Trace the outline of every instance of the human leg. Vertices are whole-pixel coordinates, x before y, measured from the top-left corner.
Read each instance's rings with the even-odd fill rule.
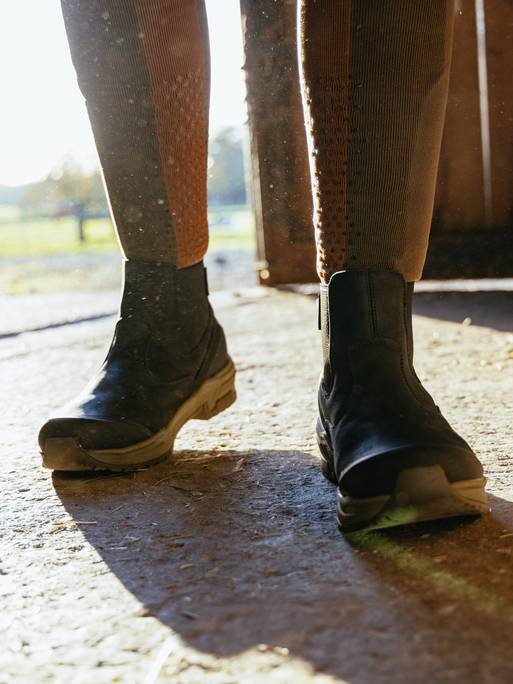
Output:
[[[201,0],[62,0],[63,13],[79,84],[87,104],[117,233],[126,258],[124,290],[116,333],[105,363],[81,395],[44,425],[39,436],[45,466],[69,471],[94,468],[125,469],[154,462],[166,455],[180,426],[190,418],[212,416],[234,401],[233,366],[226,350],[224,335],[210,308],[202,259],[208,243],[206,197],[209,79],[209,54],[205,7]]]
[[[339,521],[345,529],[388,526],[422,519],[486,511],[482,468],[470,448],[449,426],[414,372],[411,321],[412,282],[420,278],[427,248],[449,75],[454,4],[451,0],[437,0],[431,3],[410,3],[399,0],[301,0],[300,43],[303,97],[311,163],[319,276],[321,281],[321,314],[325,367],[320,386],[318,436],[325,460],[325,471],[339,486]]]

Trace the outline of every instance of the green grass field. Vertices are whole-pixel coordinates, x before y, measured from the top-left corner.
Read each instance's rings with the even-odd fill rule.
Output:
[[[15,218],[11,219],[5,211],[0,224],[0,257],[40,256],[52,254],[104,250],[113,250],[117,248],[117,242],[110,219],[93,219],[86,222],[84,226],[86,238],[85,242],[79,243],[76,220],[69,218],[20,221]],[[211,248],[228,249],[254,248],[255,244],[254,222],[252,212],[246,207],[223,207],[209,212],[210,234],[210,244]]]

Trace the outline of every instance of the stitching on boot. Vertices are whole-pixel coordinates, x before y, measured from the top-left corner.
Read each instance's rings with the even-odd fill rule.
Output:
[[[376,307],[374,287],[374,283],[371,274],[367,273],[368,286],[370,307],[371,311],[371,317],[372,337],[377,337],[378,335],[377,312]]]

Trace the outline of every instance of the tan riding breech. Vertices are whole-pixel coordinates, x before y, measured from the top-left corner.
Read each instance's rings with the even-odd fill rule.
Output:
[[[299,0],[300,54],[303,99],[311,165],[315,213],[314,220],[320,280],[326,282],[334,271],[354,268],[389,268],[401,272],[409,282],[420,278],[428,242],[450,67],[454,0],[415,2],[408,0]],[[172,262],[181,268],[201,261],[208,246],[206,191],[209,87],[210,71],[207,21],[203,0],[62,0],[63,13],[78,81],[87,104],[116,228],[127,258]]]

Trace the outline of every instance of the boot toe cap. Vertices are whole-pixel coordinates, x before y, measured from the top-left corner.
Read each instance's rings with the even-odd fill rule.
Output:
[[[441,466],[449,483],[473,480],[483,477],[483,467],[471,449],[462,448],[451,445],[444,446],[440,445],[435,448],[413,445],[394,452],[378,454],[354,464],[345,471],[339,481],[341,490],[349,492],[352,496],[365,497],[385,495],[390,495],[394,490],[400,473],[407,470],[432,466]]]
[[[74,440],[82,450],[95,450],[124,448],[145,440],[151,437],[153,433],[147,428],[137,423],[121,420],[115,420],[96,418],[59,417],[48,420],[41,428],[38,439],[40,447],[44,452],[48,440]]]

